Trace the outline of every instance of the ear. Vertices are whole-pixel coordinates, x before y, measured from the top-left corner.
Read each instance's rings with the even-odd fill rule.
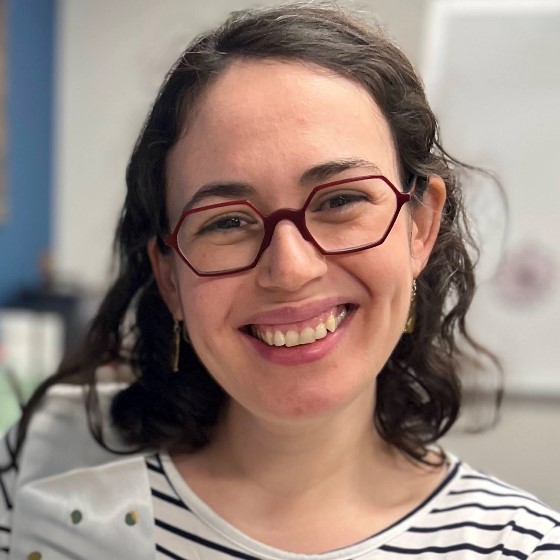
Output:
[[[163,253],[158,244],[156,237],[151,237],[147,245],[147,250],[154,276],[161,296],[173,317],[178,320],[183,320],[177,280],[174,272],[171,252],[167,253]]]
[[[429,177],[427,187],[420,204],[412,209],[412,215],[411,242],[412,268],[413,276],[416,278],[424,268],[428,260],[438,235],[443,207],[446,199],[446,189],[444,181],[437,174]]]

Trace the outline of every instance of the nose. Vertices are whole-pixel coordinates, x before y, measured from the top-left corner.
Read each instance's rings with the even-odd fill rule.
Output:
[[[322,277],[327,272],[327,264],[326,259],[314,245],[303,238],[295,224],[288,220],[283,220],[277,223],[269,245],[262,255],[257,266],[257,280],[260,286],[269,289],[276,289],[295,293],[309,283]]]

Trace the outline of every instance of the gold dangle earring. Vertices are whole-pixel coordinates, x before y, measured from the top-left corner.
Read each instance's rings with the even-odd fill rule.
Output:
[[[411,299],[408,317],[403,331],[404,333],[409,334],[413,333],[415,328],[416,320],[416,281],[417,280],[413,279],[411,294]]]
[[[179,321],[174,318],[173,333],[173,345],[171,365],[173,373],[177,373],[179,370],[180,347],[181,341],[181,333],[182,329]]]

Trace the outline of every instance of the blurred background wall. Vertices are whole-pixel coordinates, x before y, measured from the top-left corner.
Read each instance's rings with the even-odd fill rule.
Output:
[[[3,19],[3,103],[1,113],[4,118],[2,144],[7,153],[1,155],[0,179],[3,183],[3,208],[0,213],[0,302],[4,302],[19,285],[38,283],[41,263],[51,249],[53,213],[57,210],[52,206],[53,119],[55,17],[56,13],[54,0],[35,1],[31,0],[6,0],[2,5]]]
[[[222,20],[228,12],[251,4],[245,0],[168,0],[159,3],[152,0],[43,0],[7,1],[8,50],[8,217],[0,229],[0,295],[6,299],[24,283],[30,285],[56,279],[59,284],[77,287],[94,300],[110,279],[110,250],[115,225],[124,196],[124,173],[131,148],[165,72],[195,33]],[[560,510],[560,488],[556,475],[560,461],[560,397],[556,394],[527,394],[511,391],[506,400],[499,426],[483,435],[469,436],[458,430],[446,439],[447,448],[475,466],[530,490]],[[377,16],[416,65],[421,66],[428,0],[368,0],[358,5]],[[51,256],[51,268],[38,265],[46,249]]]

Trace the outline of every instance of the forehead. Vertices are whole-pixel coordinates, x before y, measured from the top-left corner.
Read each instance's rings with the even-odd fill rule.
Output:
[[[310,64],[267,60],[263,61],[236,61],[207,90],[199,101],[186,132],[173,149],[168,160],[168,199],[172,208],[202,184],[214,181],[242,181],[257,185],[285,186],[296,182],[305,169],[324,162],[345,159],[362,159],[374,162],[389,178],[396,179],[396,159],[389,127],[376,103],[362,86],[329,70]]]

